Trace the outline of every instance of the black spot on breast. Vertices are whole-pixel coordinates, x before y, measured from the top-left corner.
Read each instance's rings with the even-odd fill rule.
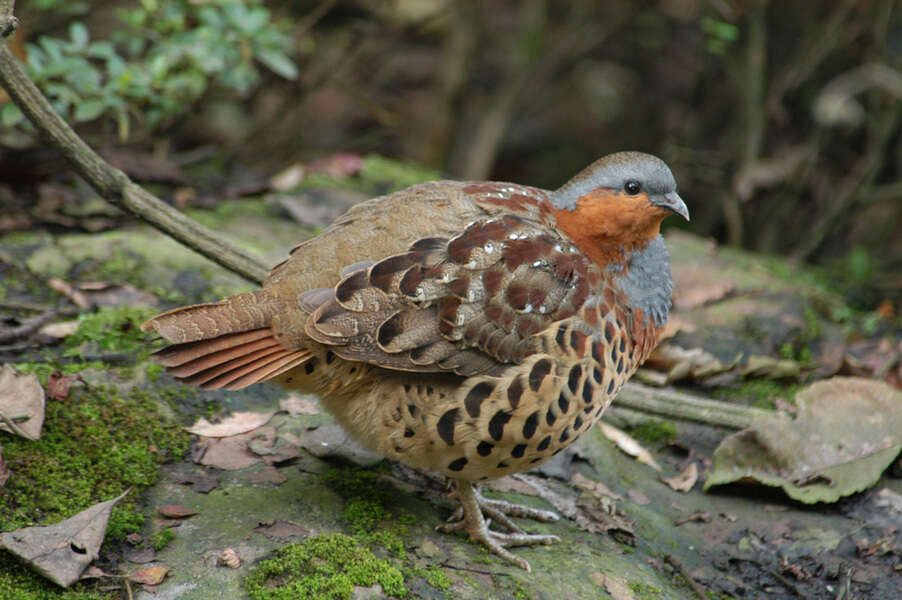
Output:
[[[286,383],[290,383],[293,382],[293,377],[287,377],[285,381]]]
[[[540,443],[538,444],[537,449],[538,451],[542,451],[546,450],[549,446],[551,441],[551,436],[546,436],[546,437],[542,439]]]
[[[554,424],[555,420],[556,422],[557,417],[550,408],[546,413],[546,421],[549,426]]]
[[[565,344],[565,339],[566,331],[564,327],[559,327],[556,334],[555,339],[556,343],[562,350],[566,350],[567,348]]]
[[[404,437],[410,438],[408,437],[413,437],[415,434],[413,430],[409,428],[406,428],[404,432]]]
[[[429,385],[426,386],[426,391],[427,395],[433,395],[434,391],[434,390],[433,386]]]
[[[501,469],[507,468],[510,466],[507,462],[503,461],[500,461],[496,466],[496,468]]]
[[[614,387],[614,381],[612,378],[611,381],[609,383],[607,390],[607,394],[609,395],[613,393]]]
[[[485,382],[480,382],[471,389],[464,400],[464,404],[468,414],[473,418],[479,417],[482,402],[491,395],[494,387],[491,383]]]
[[[465,457],[461,457],[453,461],[448,464],[448,470],[457,472],[461,471],[465,467],[469,460]]]
[[[317,359],[314,358],[309,361],[305,363],[305,373],[308,375],[312,374],[314,371],[317,363]]]
[[[445,412],[440,418],[437,424],[436,428],[440,437],[450,446],[454,444],[454,431],[456,423],[459,421],[459,409],[455,408]]]
[[[495,413],[489,422],[488,429],[490,435],[494,440],[498,441],[502,440],[504,427],[511,418],[511,414],[502,410]]]
[[[609,346],[612,342],[616,334],[615,325],[610,321],[606,321],[604,328],[604,336]]]
[[[525,420],[523,428],[523,435],[526,440],[530,439],[535,433],[537,429],[539,416],[539,411],[534,412]]]
[[[411,391],[412,387],[410,384],[406,383],[404,383],[403,386],[406,393],[408,393]]]
[[[518,444],[511,450],[511,455],[516,458],[520,458],[524,455],[526,448],[526,444]]]
[[[611,360],[612,362],[616,362],[619,355],[616,345],[611,346]]]
[[[621,337],[619,345],[619,349],[621,353],[624,353],[626,349],[625,337]]]
[[[517,408],[524,390],[520,378],[515,378],[508,387],[507,392],[507,397],[511,408]]]
[[[408,411],[411,416],[412,417],[416,417],[418,412],[417,406],[413,404],[408,404],[407,407]]]
[[[602,382],[603,376],[603,370],[596,366],[593,370],[593,379],[595,383],[600,384]]]
[[[325,357],[325,361],[327,365],[329,365],[333,363],[336,357],[336,356],[331,350],[326,353]]]
[[[583,425],[583,420],[581,416],[577,416],[574,420],[573,425],[574,429],[577,430],[581,429]]]
[[[593,395],[593,390],[592,386],[586,385],[583,390],[582,395],[583,401],[587,404],[591,404]]]
[[[552,456],[555,456],[565,449],[562,447],[561,447],[557,449],[552,453]]]
[[[490,443],[483,441],[478,444],[476,449],[478,454],[481,456],[488,456],[492,451],[495,445]]]
[[[574,365],[571,369],[569,374],[568,381],[568,387],[571,393],[575,395],[577,393],[582,372],[580,365]]]
[[[558,399],[558,405],[560,409],[562,414],[566,414],[569,409],[570,403],[569,398],[568,400],[562,392]]]
[[[552,367],[550,359],[541,359],[534,364],[529,374],[529,387],[534,391],[538,391],[545,377],[550,373]]]
[[[603,363],[603,357],[604,351],[603,353],[604,348],[601,342],[596,342],[592,344],[592,355],[595,361],[599,363]]]
[[[570,432],[569,428],[565,428],[562,432],[560,436],[559,441],[562,443],[566,442],[569,438],[570,436]]]
[[[542,461],[542,457],[534,457],[529,461],[531,465],[532,464],[539,462],[541,459]]]
[[[623,372],[624,368],[624,362],[622,358],[622,356],[619,361],[617,363],[616,371],[619,375]]]
[[[353,374],[356,373],[357,369],[356,367],[351,367],[349,371],[349,374]]]

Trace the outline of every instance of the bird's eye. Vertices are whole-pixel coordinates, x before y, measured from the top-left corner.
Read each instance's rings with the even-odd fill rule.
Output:
[[[625,192],[629,195],[635,195],[641,192],[642,187],[640,183],[634,180],[630,180],[625,183],[624,188]]]

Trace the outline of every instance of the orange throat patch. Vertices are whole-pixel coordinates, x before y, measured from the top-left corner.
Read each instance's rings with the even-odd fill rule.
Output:
[[[579,198],[575,210],[553,210],[558,227],[584,255],[601,267],[613,262],[623,262],[627,252],[644,247],[659,235],[661,222],[669,213],[664,209],[651,205],[647,195],[643,193],[633,196],[607,189],[596,189]]]

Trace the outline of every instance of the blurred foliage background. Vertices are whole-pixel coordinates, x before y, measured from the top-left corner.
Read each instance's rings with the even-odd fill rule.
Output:
[[[18,0],[15,11],[24,25],[11,44],[57,109],[102,153],[140,182],[158,184],[157,193],[184,206],[200,199],[260,192],[274,174],[336,154],[378,154],[412,162],[452,178],[507,180],[553,188],[600,155],[625,148],[656,152],[671,164],[693,217],[690,230],[713,239],[818,265],[824,278],[862,308],[898,313],[902,306],[902,22],[897,0],[780,1],[748,0],[469,1],[447,0],[138,0],[132,1]],[[91,220],[49,218],[34,208],[89,194],[35,138],[16,107],[7,102],[0,107],[0,227],[0,232],[43,226],[90,228]]]

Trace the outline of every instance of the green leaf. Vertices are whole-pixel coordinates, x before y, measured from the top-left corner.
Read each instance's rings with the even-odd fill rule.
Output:
[[[271,70],[277,74],[289,80],[295,80],[298,76],[298,71],[297,67],[291,59],[283,53],[275,50],[267,49],[262,49],[257,52],[256,58]]]
[[[805,503],[832,502],[873,485],[902,450],[902,394],[884,382],[859,378],[837,377],[817,382],[798,393],[795,400],[799,411],[795,419],[781,412],[758,419],[749,428],[725,438],[714,453],[713,468],[707,479],[704,489],[741,480],[751,479],[768,486],[781,487],[791,498]]]
[[[83,122],[95,119],[103,113],[105,108],[104,103],[98,99],[89,99],[77,105],[74,114],[74,119],[78,122]]]
[[[8,102],[0,108],[0,121],[4,128],[11,128],[23,121],[24,116],[17,106],[13,102]]]

